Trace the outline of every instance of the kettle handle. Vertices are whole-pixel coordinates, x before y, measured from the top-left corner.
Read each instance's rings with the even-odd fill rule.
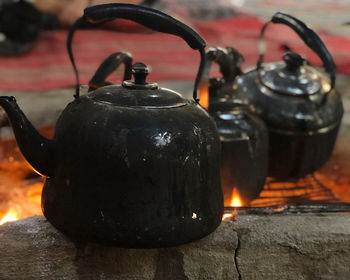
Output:
[[[242,74],[241,68],[241,64],[244,60],[243,56],[235,49],[230,47],[223,48],[221,47],[210,47],[206,52],[205,60],[206,60],[204,67],[203,74],[201,78],[199,86],[200,96],[201,101],[200,104],[203,108],[209,109],[212,92],[209,88],[211,87],[210,73],[212,65],[212,61],[218,64],[223,79],[225,83],[233,83],[234,79],[239,75]]]
[[[106,78],[119,67],[120,64],[123,63],[125,68],[124,69],[124,75],[123,80],[130,80],[132,76],[132,57],[130,53],[126,52],[116,52],[107,57],[101,64],[89,82],[89,92],[105,85],[109,83],[106,82]]]
[[[221,47],[212,47],[207,50],[206,55],[206,61],[203,76],[204,78],[208,78],[210,73],[211,63],[212,62],[218,63],[221,74],[226,82],[232,82],[236,76],[242,73],[240,65],[244,60],[243,56],[235,49],[230,47],[223,48]]]
[[[67,47],[70,59],[74,69],[77,83],[75,99],[79,97],[79,77],[78,73],[72,52],[72,40],[74,32],[85,23],[97,24],[113,20],[117,18],[121,18],[131,20],[151,29],[159,32],[171,34],[178,36],[185,40],[191,48],[200,52],[201,61],[200,64],[195,81],[193,95],[194,100],[198,103],[197,91],[200,78],[202,74],[205,62],[205,53],[204,49],[206,45],[205,41],[200,36],[200,35],[187,25],[166,14],[151,8],[129,4],[104,4],[85,8],[83,16],[75,22],[69,32],[67,40]]]
[[[325,45],[317,34],[311,29],[306,26],[306,24],[301,21],[290,15],[278,12],[273,15],[270,21],[266,22],[263,27],[260,34],[259,43],[259,58],[257,64],[257,70],[261,69],[262,64],[265,51],[265,45],[263,37],[266,29],[269,23],[278,23],[286,25],[293,29],[309,48],[315,52],[323,62],[323,66],[330,77],[330,82],[331,86],[327,94],[334,88],[335,82],[336,66],[332,57]]]

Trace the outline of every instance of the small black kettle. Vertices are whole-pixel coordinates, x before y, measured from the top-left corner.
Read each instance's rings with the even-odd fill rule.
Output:
[[[334,89],[336,68],[335,64],[326,47],[316,33],[299,20],[289,15],[278,12],[262,28],[259,45],[260,49],[260,56],[256,69],[243,74],[236,80],[234,87],[240,97],[248,100],[254,105],[255,111],[267,124],[269,131],[270,150],[269,155],[269,176],[280,178],[301,177],[313,172],[322,166],[331,155],[343,114],[342,102],[339,93]],[[270,23],[283,24],[293,29],[307,45],[312,50],[319,56],[329,77],[308,64],[300,55],[288,51],[284,56],[282,62],[262,64],[265,48],[263,37],[266,28]]]
[[[224,196],[224,206],[236,206],[249,205],[249,202],[257,197],[263,188],[267,174],[268,162],[268,132],[265,123],[257,116],[250,112],[249,105],[239,98],[232,88],[235,77],[241,73],[240,69],[240,65],[243,61],[243,57],[233,48],[225,48],[215,47],[208,50],[206,54],[206,64],[203,76],[202,83],[208,80],[209,75],[212,62],[218,63],[223,78],[213,78],[209,79],[209,99],[208,110],[214,119],[216,123],[219,133],[222,147],[221,156],[221,180]],[[201,85],[200,100],[206,94],[205,87]],[[238,195],[239,196],[241,205],[239,205]]]
[[[197,33],[184,24],[165,14],[153,9],[127,4],[108,4],[86,8],[82,18],[77,21],[70,31],[67,44],[71,60],[76,71],[71,46],[74,31],[85,22],[96,23],[121,18],[132,20],[156,31],[173,34],[183,38],[194,50],[199,50],[202,59],[193,91],[194,100],[187,100],[177,93],[146,81],[148,70],[144,63],[136,63],[132,69],[135,81],[125,81],[120,85],[103,86],[81,97],[77,85],[75,100],[66,107],[57,122],[53,140],[45,139],[35,130],[19,108],[13,97],[0,97],[0,104],[6,111],[12,124],[19,147],[26,158],[36,170],[47,177],[42,194],[42,208],[45,216],[54,226],[68,235],[81,240],[94,241],[124,247],[163,247],[181,244],[196,240],[214,231],[221,221],[223,212],[223,199],[220,181],[220,141],[215,124],[208,114],[197,102],[197,85],[204,65],[205,43]]]

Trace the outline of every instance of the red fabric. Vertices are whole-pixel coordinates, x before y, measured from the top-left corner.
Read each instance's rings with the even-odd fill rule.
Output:
[[[127,51],[133,54],[134,62],[141,61],[152,66],[152,72],[149,76],[150,81],[169,79],[194,79],[199,63],[199,54],[191,49],[183,40],[175,36],[159,33],[149,34],[149,31],[130,23],[117,23],[107,25],[108,30],[83,30],[76,33],[73,43],[73,48],[82,84],[86,84],[104,58],[113,52],[120,51]],[[0,57],[0,89],[25,91],[46,90],[73,86],[75,82],[73,70],[67,55],[66,46],[67,30],[58,30],[53,32],[43,32],[31,51],[20,57]],[[258,56],[257,41],[263,22],[253,16],[242,16],[234,18],[205,22],[195,22],[191,25],[198,31],[207,42],[209,46],[230,46],[239,50],[245,57],[244,67],[255,65]],[[270,25],[266,33],[267,51],[265,61],[280,61],[283,54],[282,44],[286,44],[293,50],[302,54],[313,64],[320,65],[320,61],[303,43],[293,31],[282,25]],[[340,73],[350,74],[350,39],[320,32],[319,34],[333,56]],[[117,29],[121,31],[130,30],[134,33],[123,33],[110,30]]]

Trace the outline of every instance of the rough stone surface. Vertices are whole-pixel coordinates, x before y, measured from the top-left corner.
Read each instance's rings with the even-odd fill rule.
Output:
[[[229,223],[225,223],[213,234],[197,242],[188,245],[165,249],[126,249],[107,247],[95,244],[79,244],[66,237],[54,228],[41,216],[35,216],[20,221],[0,226],[0,279],[91,279],[154,280],[221,279],[225,280],[238,279],[234,264],[234,251],[238,243],[237,236]]]
[[[238,268],[243,279],[297,279],[301,280],[322,279],[350,279],[350,214],[328,214],[326,215],[288,215],[280,216],[276,215],[270,216],[246,216],[238,218],[233,226],[239,237],[239,249],[236,251]]]
[[[350,279],[350,214],[292,215],[275,215],[267,216],[239,215],[234,222],[225,221],[215,232],[202,240],[178,247],[162,249],[126,249],[107,247],[96,244],[81,244],[74,242],[56,230],[40,215],[0,226],[0,279],[77,279],[166,280],[190,280],[279,279]]]

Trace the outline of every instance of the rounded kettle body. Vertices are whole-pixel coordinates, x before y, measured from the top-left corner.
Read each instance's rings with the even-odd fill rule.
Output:
[[[220,224],[223,205],[219,174],[219,165],[220,145],[214,122],[209,119],[207,113],[193,101],[171,109],[157,108],[151,109],[139,107],[120,107],[95,100],[89,96],[80,98],[72,103],[65,109],[57,123],[55,137],[57,145],[57,164],[54,176],[48,179],[43,190],[43,211],[48,220],[65,233],[80,238],[127,247],[163,247],[186,243],[200,238],[211,232]],[[102,90],[116,86],[106,86]]]
[[[330,157],[334,147],[341,121],[343,109],[340,95],[335,89],[328,93],[327,101],[323,104],[319,106],[310,100],[301,99],[298,97],[282,96],[273,92],[267,88],[263,88],[257,81],[258,77],[257,71],[253,70],[241,76],[237,81],[236,85],[237,91],[242,97],[247,99],[254,104],[254,112],[260,116],[267,124],[269,132],[269,167],[268,174],[273,177],[280,178],[285,178],[302,177],[315,171],[321,167]]]
[[[220,142],[215,123],[196,101],[198,77],[195,82],[194,100],[188,100],[172,90],[161,88],[155,83],[145,82],[149,70],[144,63],[135,63],[130,70],[130,55],[119,53],[106,59],[95,75],[96,81],[91,83],[89,95],[79,96],[79,86],[74,101],[68,105],[61,115],[57,123],[54,137],[56,162],[53,174],[46,182],[42,194],[42,207],[45,216],[54,226],[68,235],[80,240],[93,241],[122,247],[151,248],[173,246],[197,240],[214,231],[221,222],[223,211],[223,199],[220,181]],[[197,33],[182,23],[158,11],[149,8],[127,4],[108,4],[87,8],[84,12],[84,17],[78,20],[71,30],[68,37],[68,51],[79,81],[71,49],[72,35],[82,22],[94,23],[119,18],[130,19],[155,30],[180,36],[194,49],[199,50],[202,58],[197,77],[201,76],[205,43]],[[134,81],[126,80],[120,85],[106,85],[105,79],[120,62],[125,64],[125,78],[132,72],[134,76]]]
[[[267,174],[268,162],[268,132],[265,123],[257,116],[249,111],[246,107],[237,105],[230,110],[219,112],[213,115],[220,135],[221,144],[222,148],[221,153],[221,181],[224,198],[224,205],[229,207],[232,206],[246,206],[253,200],[258,197],[264,187]],[[240,199],[241,205],[233,205],[236,193],[237,190]]]
[[[57,121],[54,138],[48,139],[39,134],[18,106],[14,97],[0,96],[0,106],[4,108],[11,122],[18,145],[26,159],[36,171],[47,177],[42,194],[42,210],[48,221],[58,229],[80,242],[93,241],[123,247],[148,248],[175,246],[202,238],[216,229],[220,224],[223,213],[223,199],[220,181],[220,139],[214,122],[197,101],[198,82],[203,69],[205,53],[205,41],[188,26],[161,12],[146,7],[127,4],[105,4],[84,9],[84,16],[75,23],[69,33],[67,42],[68,52],[75,71],[77,82],[75,100],[66,107]],[[183,38],[192,49],[200,51],[201,60],[193,92],[193,100],[188,100],[172,90],[159,88],[157,84],[145,82],[149,70],[144,63],[136,63],[131,67],[131,56],[127,53],[115,53],[104,61],[91,81],[88,95],[80,96],[79,77],[72,53],[72,40],[75,30],[88,22],[92,24],[114,19],[121,18],[132,20],[156,31],[173,34]],[[123,85],[107,85],[106,77],[121,63],[126,64]],[[134,81],[126,79],[133,73]]]
[[[256,115],[249,111],[249,105],[236,95],[238,94],[232,88],[235,77],[241,73],[240,65],[244,58],[237,51],[232,48],[227,48],[215,47],[208,50],[206,54],[207,61],[203,80],[209,82],[203,82],[201,97],[207,95],[208,105],[208,111],[214,119],[220,136],[221,146],[221,181],[224,197],[224,206],[228,207],[233,206],[247,206],[253,199],[257,198],[264,186],[267,174],[268,162],[268,132],[265,123]],[[210,70],[212,61],[218,63],[223,77],[209,79]],[[237,193],[240,199],[241,205],[236,205]],[[209,86],[203,87],[208,84]]]
[[[257,64],[257,68],[242,75],[236,79],[234,87],[238,95],[252,104],[255,112],[265,121],[269,130],[269,176],[283,179],[297,177],[302,177],[317,170],[326,162],[332,153],[343,113],[343,108],[340,94],[334,89],[336,66],[326,47],[317,34],[302,22],[292,16],[281,13],[276,13],[269,22],[263,27],[260,38],[260,58]],[[329,78],[322,72],[308,64],[306,60],[296,53],[288,52],[283,56],[283,61],[279,62],[262,64],[264,53],[263,35],[268,23],[276,23],[284,24],[292,28],[299,36],[321,59]]]

